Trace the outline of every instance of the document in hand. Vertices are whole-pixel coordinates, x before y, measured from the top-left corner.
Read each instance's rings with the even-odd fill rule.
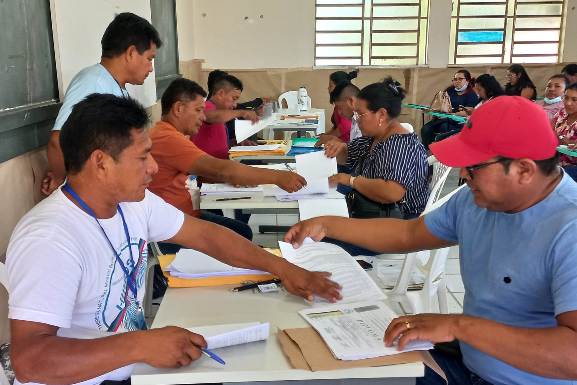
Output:
[[[310,271],[326,271],[332,274],[330,279],[338,283],[342,286],[341,294],[342,296],[341,303],[345,303],[363,301],[372,301],[381,300],[385,298],[384,294],[370,277],[359,265],[353,257],[340,247],[332,244],[321,242],[315,242],[308,237],[300,248],[294,249],[291,244],[278,241],[283,257],[290,262]],[[325,300],[315,297],[314,303],[327,303]]]
[[[235,120],[235,133],[236,141],[240,142],[246,139],[259,132],[269,125],[275,122],[275,118],[271,116],[271,117],[259,120],[259,121],[253,124],[250,120]]]
[[[321,336],[335,357],[342,360],[356,360],[391,355],[400,353],[396,346],[386,347],[383,339],[386,328],[397,315],[387,306],[381,302],[358,302],[346,304],[339,304],[322,307],[301,310],[299,313]],[[418,350],[428,350],[433,348],[432,343],[425,341],[413,341],[407,345],[403,352]]]
[[[180,249],[177,253],[175,258],[167,268],[171,276],[182,278],[201,278],[227,276],[254,275],[267,275],[270,274],[262,271],[239,268],[228,265],[220,261],[201,252],[191,249]]]
[[[311,179],[311,180],[323,178],[327,178],[337,173],[337,165],[336,158],[327,158],[323,151],[319,151],[306,154],[297,155],[295,158],[297,172],[307,180]]]
[[[265,340],[268,339],[270,332],[270,323],[250,322],[252,323],[229,324],[204,326],[189,328],[188,330],[201,335],[206,339],[208,349],[214,349]]]

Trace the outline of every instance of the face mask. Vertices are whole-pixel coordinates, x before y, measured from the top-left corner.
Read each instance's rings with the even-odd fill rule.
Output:
[[[469,83],[467,82],[465,82],[463,86],[460,88],[455,87],[455,90],[458,92],[462,92],[466,90],[468,86]]]
[[[549,105],[557,103],[562,102],[562,96],[558,96],[558,97],[551,99],[544,97],[544,103]]]

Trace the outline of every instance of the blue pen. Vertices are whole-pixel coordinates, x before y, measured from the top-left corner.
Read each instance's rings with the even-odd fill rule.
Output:
[[[207,349],[201,348],[202,353],[207,356],[211,358],[219,363],[223,365],[225,365],[225,361],[217,355],[209,350]]]

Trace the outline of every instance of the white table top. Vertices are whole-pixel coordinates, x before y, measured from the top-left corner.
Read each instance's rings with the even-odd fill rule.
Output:
[[[171,325],[187,327],[259,321],[271,323],[271,335],[267,341],[258,342],[215,350],[227,363],[224,367],[205,356],[187,366],[177,369],[158,369],[142,364],[136,365],[132,378],[132,385],[238,382],[358,378],[412,378],[424,375],[424,367],[422,363],[416,363],[370,368],[362,368],[315,372],[293,369],[285,357],[277,340],[277,329],[307,327],[306,323],[296,312],[306,306],[302,299],[283,292],[277,293],[260,294],[249,291],[234,293],[229,290],[234,286],[186,289],[168,289],[153,324],[153,328]]]

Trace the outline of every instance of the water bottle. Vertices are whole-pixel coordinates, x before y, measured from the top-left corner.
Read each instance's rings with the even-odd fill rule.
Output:
[[[309,99],[307,91],[305,87],[301,86],[298,91],[297,100],[297,105],[298,111],[308,111],[309,107]]]
[[[186,182],[186,186],[185,186],[189,192],[191,198],[193,211],[194,210],[200,210],[200,189],[198,185],[197,177],[193,175],[189,175]]]

